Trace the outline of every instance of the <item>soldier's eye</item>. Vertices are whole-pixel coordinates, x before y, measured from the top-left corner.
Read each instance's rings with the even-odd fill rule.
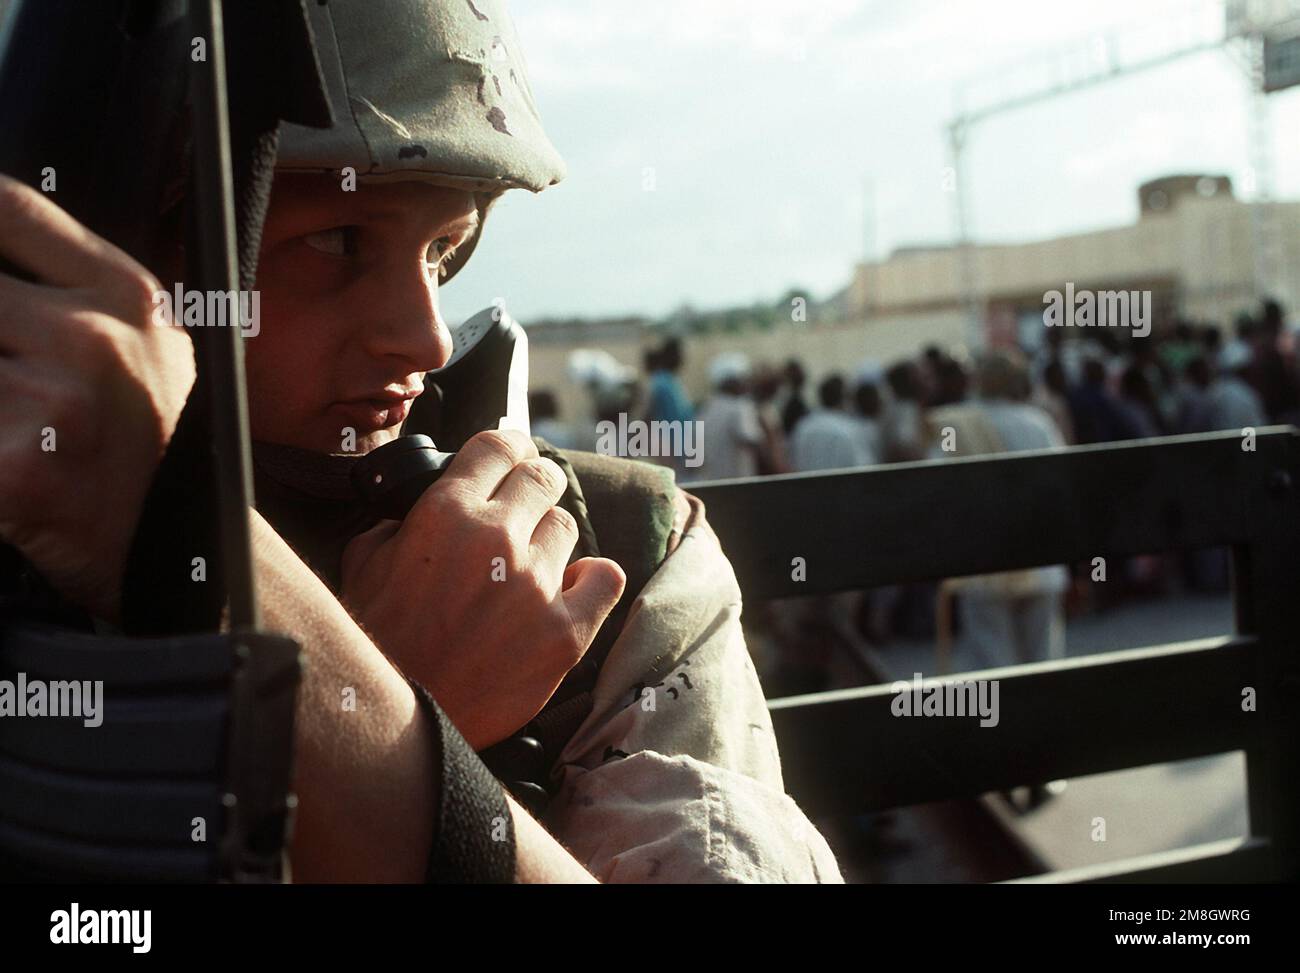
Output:
[[[320,252],[335,256],[354,256],[357,251],[357,237],[358,226],[343,226],[308,234],[302,238],[307,245]]]
[[[451,237],[444,237],[432,242],[426,254],[426,266],[430,274],[441,276],[446,274],[446,266],[457,250],[457,246],[453,245]]]

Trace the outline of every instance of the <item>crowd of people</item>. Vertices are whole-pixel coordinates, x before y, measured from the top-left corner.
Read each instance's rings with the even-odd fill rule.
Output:
[[[943,456],[936,422],[958,405],[995,401],[1033,407],[1020,413],[1052,428],[1051,439],[1067,446],[1300,422],[1300,374],[1282,306],[1268,299],[1257,314],[1241,314],[1228,334],[1221,326],[1180,321],[1164,335],[1124,339],[1116,330],[1100,329],[1067,338],[1064,329],[1045,329],[1045,339],[1036,349],[999,348],[973,361],[964,350],[927,346],[918,356],[885,364],[867,358],[852,372],[832,371],[811,384],[805,365],[795,357],[782,364],[754,362],[737,350],[717,355],[709,365],[709,395],[693,402],[679,376],[685,357],[681,338],[670,338],[645,352],[643,377],[622,366],[585,364],[578,370],[596,394],[595,418],[631,409],[648,421],[703,422],[708,442],[702,466],[680,472],[683,479],[696,481],[868,466]],[[574,426],[558,421],[553,394],[541,390],[534,395],[534,415],[552,436],[574,441]]]
[[[1108,328],[1072,333],[1049,327],[1037,348],[995,347],[973,358],[960,348],[925,347],[917,356],[887,363],[866,359],[853,371],[833,371],[812,381],[802,361],[755,362],[736,350],[718,355],[709,363],[709,394],[694,403],[679,377],[686,356],[680,338],[669,339],[645,352],[643,377],[625,368],[619,374],[619,394],[597,396],[597,413],[631,410],[646,421],[699,422],[704,429],[702,463],[690,469],[671,457],[657,459],[675,465],[679,482],[698,482],[792,472],[828,471],[884,464],[1260,427],[1272,423],[1300,423],[1300,370],[1281,304],[1267,299],[1256,313],[1241,314],[1231,329],[1181,320],[1166,330],[1138,339]],[[974,666],[1001,665],[1062,656],[1065,614],[1176,588],[1215,591],[1227,587],[1227,553],[1205,550],[1182,558],[1136,557],[1116,566],[1104,588],[1089,583],[1088,572],[1058,565],[946,583],[879,590],[828,611],[853,614],[852,623],[868,641],[881,646],[897,637],[934,639],[937,598],[956,596],[955,626]],[[821,650],[792,652],[795,689],[817,689],[826,681]],[[543,422],[554,435],[565,435],[544,392]]]

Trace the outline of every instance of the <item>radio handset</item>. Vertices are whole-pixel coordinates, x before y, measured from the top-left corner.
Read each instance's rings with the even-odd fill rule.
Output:
[[[476,433],[489,429],[514,429],[528,434],[530,429],[527,400],[528,360],[527,336],[520,325],[500,306],[493,306],[474,315],[453,332],[453,354],[445,366],[425,375],[425,392],[416,399],[403,429],[420,429],[422,433],[404,435],[359,459],[351,474],[353,485],[366,504],[381,518],[402,520],[421,495],[443,473],[461,447]]]

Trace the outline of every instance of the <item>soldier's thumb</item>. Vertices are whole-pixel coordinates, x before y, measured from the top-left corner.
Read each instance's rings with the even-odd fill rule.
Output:
[[[579,636],[588,647],[602,624],[619,600],[626,585],[626,577],[622,568],[614,561],[604,558],[587,557],[576,561],[566,567],[561,595]]]

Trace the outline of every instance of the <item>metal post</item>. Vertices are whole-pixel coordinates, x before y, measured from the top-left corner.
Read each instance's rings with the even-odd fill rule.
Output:
[[[1269,118],[1270,103],[1265,89],[1264,34],[1256,33],[1244,38],[1248,61],[1249,105],[1249,153],[1254,180],[1253,197],[1250,201],[1253,278],[1256,294],[1262,297],[1271,293],[1276,281],[1275,229],[1272,217],[1272,153]]]
[[[241,329],[233,326],[198,328],[197,342],[211,423],[231,630],[256,629],[259,625],[252,561],[249,514],[253,496]],[[221,0],[195,0],[190,12],[195,36],[206,40],[207,60],[191,63],[191,93],[194,115],[193,140],[193,177],[198,236],[198,290],[237,292],[239,287],[233,195],[233,175],[228,118]]]
[[[963,161],[965,144],[969,129],[965,117],[959,114],[948,126],[948,133],[952,174],[952,191],[957,238],[960,284],[967,315],[966,338],[969,351],[974,353],[979,351],[987,344],[982,303],[978,291],[978,277],[970,228],[968,189]]]

